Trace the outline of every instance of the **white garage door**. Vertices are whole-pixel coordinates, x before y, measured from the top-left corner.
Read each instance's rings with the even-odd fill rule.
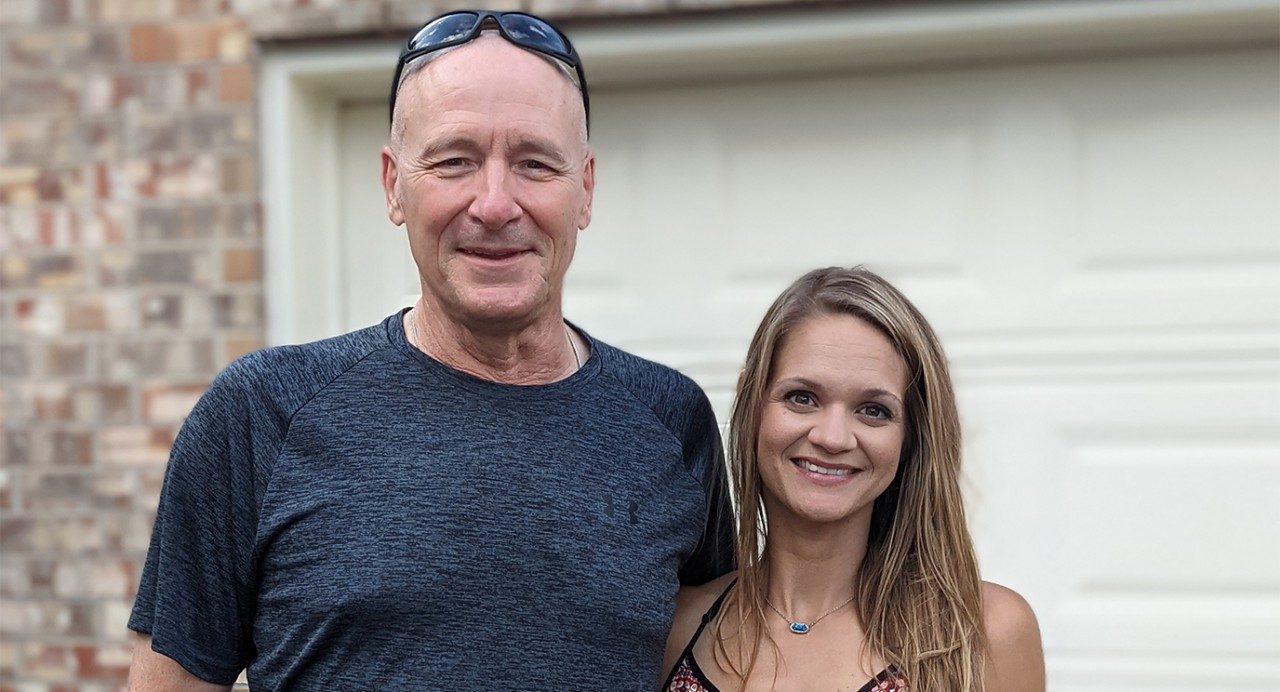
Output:
[[[1053,690],[1280,690],[1280,198],[1280,65],[1270,48],[943,70],[828,75],[803,79],[601,89],[593,93],[598,189],[595,223],[582,235],[567,297],[567,315],[600,338],[683,369],[705,385],[723,421],[748,338],[775,293],[813,266],[865,263],[896,281],[938,327],[954,362],[967,434],[967,484],[984,574],[1024,592],[1041,616]],[[375,161],[386,128],[382,103],[350,105],[343,116],[344,217],[348,234],[347,327],[370,324],[405,302],[416,286],[401,233],[371,230],[384,218]]]

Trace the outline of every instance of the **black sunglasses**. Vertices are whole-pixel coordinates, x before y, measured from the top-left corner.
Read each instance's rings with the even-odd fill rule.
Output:
[[[392,117],[403,70],[408,63],[428,53],[469,42],[478,37],[487,19],[493,19],[501,36],[513,44],[554,58],[574,68],[576,72],[588,126],[590,121],[588,90],[580,58],[568,38],[563,33],[541,18],[521,12],[457,11],[442,15],[425,24],[406,44],[401,51],[395,71],[389,102],[389,118]]]

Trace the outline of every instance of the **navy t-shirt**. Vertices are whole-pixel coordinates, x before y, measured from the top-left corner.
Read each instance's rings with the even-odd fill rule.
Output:
[[[171,454],[148,558],[129,627],[152,636],[152,647],[204,680],[228,684],[245,668],[254,688],[651,689],[656,681],[679,584],[704,582],[733,569],[732,527],[717,427],[706,396],[689,378],[591,339],[592,355],[574,375],[549,385],[521,386],[492,383],[448,368],[407,344],[400,313],[371,328],[312,344],[268,349],[239,359],[218,376],[185,422]]]

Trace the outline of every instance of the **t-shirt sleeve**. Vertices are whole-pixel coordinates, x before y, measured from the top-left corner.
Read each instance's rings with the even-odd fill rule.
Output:
[[[731,504],[722,442],[711,405],[701,390],[697,389],[696,402],[693,406],[693,413],[684,436],[685,465],[701,478],[706,496],[706,514],[702,537],[694,551],[681,567],[679,574],[680,582],[685,585],[699,585],[710,581],[735,569],[735,521]]]
[[[128,628],[152,636],[152,649],[173,659],[198,678],[217,684],[232,684],[251,657],[250,636],[255,600],[252,555],[257,519],[254,468],[254,405],[243,371],[234,365],[218,377],[190,413],[173,446],[165,476],[148,554]]]

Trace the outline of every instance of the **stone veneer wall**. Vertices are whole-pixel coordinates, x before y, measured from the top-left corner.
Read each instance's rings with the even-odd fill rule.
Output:
[[[170,443],[186,414],[217,371],[238,356],[263,346],[262,217],[256,113],[256,53],[260,41],[326,36],[401,35],[434,14],[465,3],[384,0],[0,0],[0,426],[0,690],[119,689],[125,680],[131,649],[125,626],[147,546]],[[662,14],[788,2],[717,0],[489,0],[493,9],[522,9],[560,18],[594,15]]]

